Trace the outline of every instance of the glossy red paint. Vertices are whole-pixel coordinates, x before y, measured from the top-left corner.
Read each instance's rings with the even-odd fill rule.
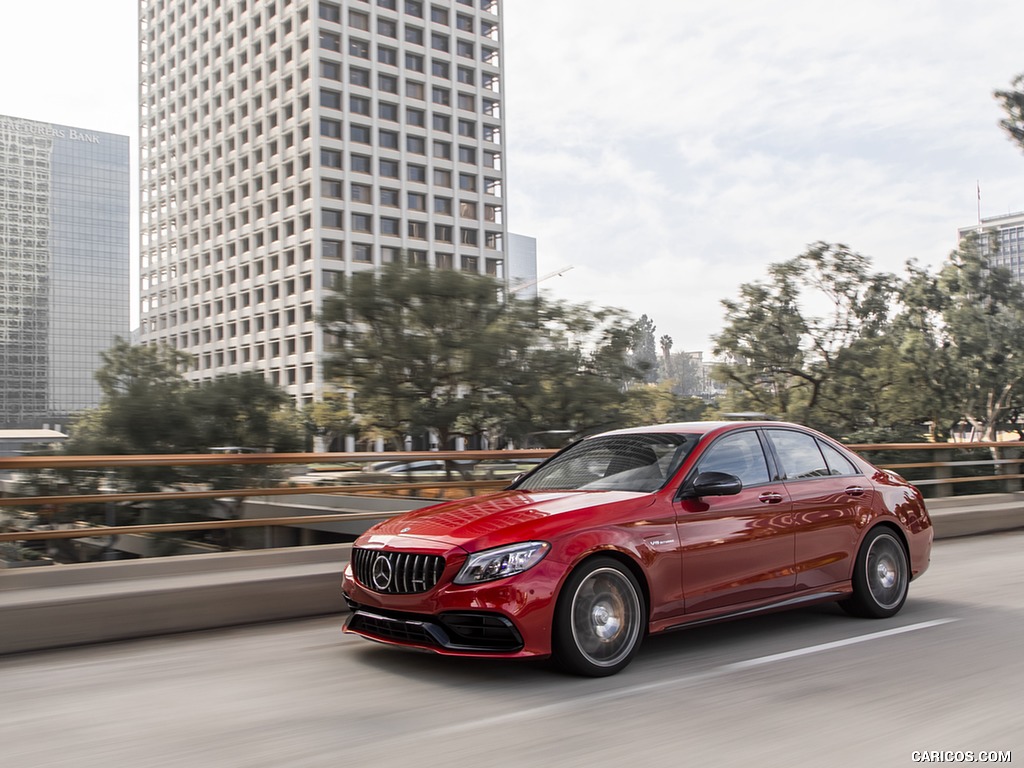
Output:
[[[879,470],[824,436],[794,424],[731,422],[660,425],[590,437],[558,454],[507,491],[438,505],[397,517],[372,528],[353,544],[362,564],[345,570],[343,590],[353,610],[345,630],[382,642],[453,655],[509,658],[557,655],[574,671],[603,676],[625,667],[645,633],[817,601],[845,599],[844,608],[881,616],[900,610],[909,580],[927,569],[932,538],[931,524],[919,492],[893,473]],[[455,583],[471,555],[530,542],[536,543],[486,561],[489,568],[515,568],[539,546],[547,554],[525,570],[478,583]],[[887,527],[889,546],[861,546],[878,526]],[[740,482],[725,491],[697,481],[698,477]],[[854,579],[855,564],[869,557],[867,584]],[[630,634],[628,627],[639,621],[641,631]],[[658,480],[636,479],[663,471]]]

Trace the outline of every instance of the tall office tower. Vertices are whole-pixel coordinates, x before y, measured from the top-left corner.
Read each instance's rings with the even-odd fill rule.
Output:
[[[982,219],[978,225],[960,228],[958,232],[960,240],[970,233],[978,233],[982,250],[988,257],[991,265],[1006,268],[1017,281],[1024,282],[1024,212],[1020,212]]]
[[[64,422],[70,414],[99,404],[100,392],[93,375],[101,363],[99,355],[118,337],[129,334],[129,137],[0,115],[0,427],[31,427]]]
[[[493,275],[506,281],[500,16],[498,0],[141,0],[140,26],[141,208],[141,338],[146,343],[165,342],[194,355],[193,379],[257,370],[285,388],[301,404],[323,392],[321,365],[325,342],[315,320],[323,299],[339,274],[371,269],[396,260]]]

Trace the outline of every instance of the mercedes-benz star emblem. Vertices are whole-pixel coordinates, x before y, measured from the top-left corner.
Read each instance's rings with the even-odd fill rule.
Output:
[[[392,565],[386,555],[380,553],[375,559],[372,565],[371,578],[374,586],[381,591],[386,591],[390,585],[392,579],[393,571]]]

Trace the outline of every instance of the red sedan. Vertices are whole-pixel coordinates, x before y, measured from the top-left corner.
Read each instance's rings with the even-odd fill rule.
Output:
[[[886,619],[902,609],[910,581],[928,568],[933,530],[919,491],[896,474],[875,467],[827,437],[800,426],[778,422],[676,423],[610,432],[581,440],[558,453],[502,492],[434,506],[393,518],[370,529],[355,542],[342,588],[352,611],[344,630],[381,642],[452,655],[500,658],[552,657],[568,671],[595,676],[615,674],[631,661],[646,634],[818,602],[837,601],[852,615]]]

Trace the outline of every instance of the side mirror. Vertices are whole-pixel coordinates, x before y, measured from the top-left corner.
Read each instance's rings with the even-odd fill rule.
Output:
[[[713,471],[699,473],[687,488],[680,494],[680,498],[697,498],[707,496],[719,496],[736,495],[743,489],[742,481],[737,476],[722,472]]]

